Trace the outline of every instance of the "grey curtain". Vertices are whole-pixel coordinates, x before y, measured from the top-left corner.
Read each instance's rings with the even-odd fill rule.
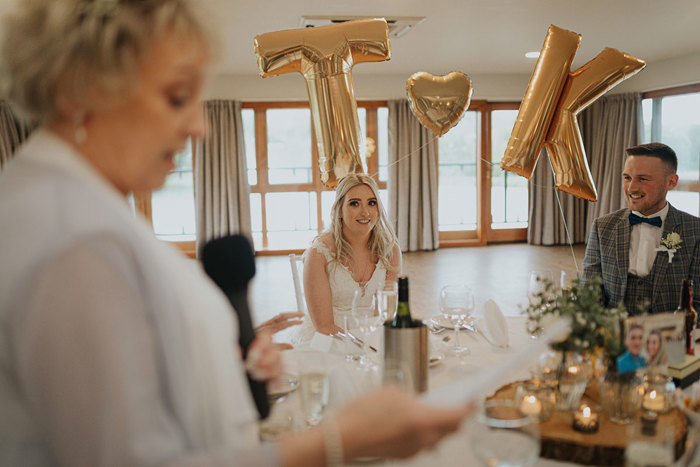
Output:
[[[589,156],[591,173],[598,192],[598,202],[589,202],[586,221],[586,230],[589,231],[592,223],[596,218],[626,206],[622,185],[622,174],[626,156],[625,149],[641,143],[643,130],[641,93],[628,93],[602,97],[583,112],[579,120],[581,127],[585,150]]]
[[[250,237],[251,233],[251,221],[245,150],[240,102],[225,100],[214,100],[203,103],[206,125],[206,137],[195,142],[196,177],[195,181],[196,193],[197,254],[205,242],[213,238],[235,233],[241,233]]]
[[[554,182],[552,169],[546,152],[543,148],[529,184],[529,208],[528,243],[538,245],[564,245],[570,243],[565,229],[568,228],[572,243],[586,242],[586,228],[585,224],[586,202],[570,194],[554,189]]]
[[[529,185],[530,202],[529,209],[528,243],[539,245],[560,245],[568,243],[564,223],[565,219],[573,243],[582,243],[586,241],[592,223],[595,218],[623,207],[625,203],[622,194],[621,174],[624,165],[625,155],[624,149],[639,143],[642,126],[641,95],[637,93],[603,96],[579,115],[579,123],[586,155],[598,196],[598,202],[588,202],[554,189],[551,166],[544,150],[541,154]],[[561,205],[561,212],[557,198],[557,194]]]
[[[22,119],[15,116],[10,106],[4,101],[0,101],[0,172],[3,167],[11,158],[19,146],[26,140],[35,126]]]
[[[390,165],[387,184],[389,205],[388,214],[394,225],[402,251],[434,250],[438,248],[438,198],[436,142],[432,133],[420,124],[410,110],[408,100],[388,101],[389,161]]]

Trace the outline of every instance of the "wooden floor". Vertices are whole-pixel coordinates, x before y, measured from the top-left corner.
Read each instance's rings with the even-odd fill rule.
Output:
[[[494,299],[505,315],[518,315],[520,311],[519,305],[525,304],[530,270],[550,270],[558,276],[563,269],[569,277],[576,277],[576,268],[570,247],[566,246],[547,247],[522,244],[506,244],[480,247],[456,248],[444,248],[436,251],[407,253],[403,255],[403,272],[409,277],[411,309],[415,316],[424,318],[439,312],[437,303],[439,289],[446,284],[461,283],[469,285],[475,293],[477,314],[486,300]],[[296,310],[293,285],[288,256],[258,256],[256,260],[257,272],[251,287],[251,305],[256,323],[273,316],[279,312]],[[574,251],[580,271],[585,249],[585,245],[575,245]]]

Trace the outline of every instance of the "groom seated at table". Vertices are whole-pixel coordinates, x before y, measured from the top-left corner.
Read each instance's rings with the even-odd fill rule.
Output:
[[[675,187],[678,181],[677,169],[678,163],[674,150],[662,143],[650,143],[626,149],[627,157],[623,172],[623,188],[628,208],[621,209],[597,219],[593,223],[587,245],[584,262],[584,281],[596,274],[602,275],[605,305],[612,307],[623,301],[630,314],[640,313],[643,303],[650,303],[649,313],[669,312],[677,308],[679,301],[679,293],[682,280],[688,278],[694,281],[694,309],[700,308],[700,218],[675,209],[666,200],[666,193]]]
[[[644,328],[638,324],[632,324],[629,329],[625,341],[627,349],[624,353],[617,358],[617,367],[618,373],[625,373],[635,371],[646,366],[646,359],[641,355],[644,339]]]

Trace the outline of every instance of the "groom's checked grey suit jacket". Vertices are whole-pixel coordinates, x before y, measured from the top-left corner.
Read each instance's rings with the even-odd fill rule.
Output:
[[[672,232],[678,233],[682,239],[681,247],[675,254],[670,264],[666,252],[658,252],[650,272],[653,284],[651,313],[658,313],[672,311],[678,307],[681,281],[687,278],[693,279],[693,307],[700,312],[700,218],[678,210],[669,204],[669,209],[663,227],[663,237]],[[595,274],[602,274],[606,305],[612,307],[624,301],[628,278],[630,238],[629,209],[625,208],[599,218],[594,221],[588,241],[583,265],[585,281]],[[633,312],[637,310],[627,310]]]

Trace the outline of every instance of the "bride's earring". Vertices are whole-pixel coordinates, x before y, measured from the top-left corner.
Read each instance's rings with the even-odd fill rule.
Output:
[[[80,110],[82,111],[78,111],[74,117],[74,137],[75,141],[78,145],[82,145],[86,141],[87,137],[87,131],[85,127],[85,111]]]

